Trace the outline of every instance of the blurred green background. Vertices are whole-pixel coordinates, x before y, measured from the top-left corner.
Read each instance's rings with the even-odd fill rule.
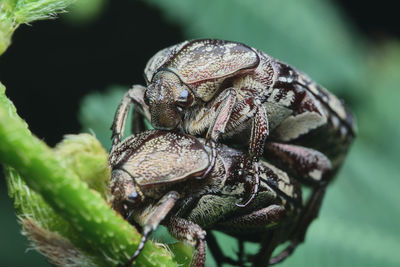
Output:
[[[298,248],[293,256],[278,266],[400,266],[400,208],[399,180],[400,136],[399,109],[400,59],[399,24],[392,20],[396,7],[382,4],[378,7],[372,5],[373,1],[364,1],[362,6],[334,0],[169,0],[117,1],[99,0],[81,0],[57,21],[45,21],[22,27],[16,32],[11,47],[0,59],[0,79],[7,88],[7,93],[35,134],[53,146],[64,134],[80,132],[82,128],[95,134],[109,148],[110,125],[118,101],[131,84],[145,82],[141,77],[145,62],[158,50],[186,39],[197,38],[216,38],[239,41],[261,50],[302,70],[331,91],[343,98],[355,113],[358,121],[358,135],[342,170],[328,191],[318,220],[313,223],[308,233],[306,242]],[[3,177],[1,177],[0,207],[2,216],[0,222],[0,266],[48,266],[44,258],[35,252],[27,251],[28,242],[19,232],[11,201],[7,196]],[[226,253],[233,255],[237,249],[233,239],[218,235]],[[210,256],[206,266],[215,266]]]

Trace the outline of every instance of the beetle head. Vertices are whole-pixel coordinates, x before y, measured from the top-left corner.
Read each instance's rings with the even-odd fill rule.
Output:
[[[120,169],[116,169],[112,171],[111,184],[110,183],[111,191],[113,197],[113,208],[125,217],[128,217],[130,211],[139,205],[143,200],[143,195],[139,188],[136,186],[134,181],[130,175],[124,170]]]
[[[188,86],[183,83],[175,73],[167,70],[161,70],[155,74],[145,93],[144,99],[150,110],[152,124],[156,129],[167,130],[175,129],[181,121],[184,113],[184,109],[192,106],[194,100],[194,96]]]

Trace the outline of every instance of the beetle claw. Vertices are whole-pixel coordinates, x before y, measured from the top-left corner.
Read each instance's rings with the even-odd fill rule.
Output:
[[[235,205],[242,208],[245,207],[252,202],[252,201],[256,196],[258,192],[259,188],[260,181],[259,180],[259,172],[258,163],[257,161],[252,163],[254,172],[253,174],[254,176],[254,183],[252,192],[250,198],[243,204],[235,203]]]
[[[292,241],[286,248],[277,255],[273,257],[269,260],[269,265],[273,265],[277,264],[281,262],[291,255],[299,244],[299,242],[297,241]]]
[[[125,267],[129,267],[133,264],[134,260],[138,257],[140,253],[143,249],[146,242],[151,232],[152,231],[146,231],[143,235],[138,247],[133,255],[129,260],[124,266]]]

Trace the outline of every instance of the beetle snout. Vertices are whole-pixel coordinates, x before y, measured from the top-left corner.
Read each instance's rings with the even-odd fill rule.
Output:
[[[151,117],[151,122],[153,126],[157,129],[162,130],[172,130],[178,127],[178,126],[181,121],[181,116],[174,106],[163,108],[162,109],[162,104],[161,107],[157,106],[156,108],[150,109]]]
[[[145,94],[145,98],[148,103],[151,116],[151,123],[156,129],[163,130],[171,130],[177,128],[181,120],[181,111],[180,107],[175,104],[175,101],[170,93],[171,92],[165,93],[160,92],[157,96],[151,96],[151,92]]]
[[[152,81],[145,92],[144,99],[149,108],[151,116],[151,123],[156,129],[165,130],[171,130],[177,128],[182,119],[183,108],[189,106],[193,101],[193,96],[189,89],[183,84],[175,73],[167,70],[163,70],[156,73]]]

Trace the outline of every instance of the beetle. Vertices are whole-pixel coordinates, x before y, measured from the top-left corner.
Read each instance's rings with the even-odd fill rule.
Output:
[[[137,133],[129,137],[123,141],[113,145],[109,158],[112,169],[112,175],[110,187],[113,197],[112,206],[128,220],[139,225],[142,229],[143,237],[135,253],[125,266],[129,266],[139,254],[150,234],[160,223],[164,224],[175,238],[195,246],[195,252],[190,266],[203,266],[205,261],[206,231],[218,230],[238,238],[241,242],[248,241],[261,243],[261,250],[252,262],[263,265],[269,262],[274,263],[278,260],[283,260],[285,255],[269,259],[276,246],[292,238],[294,230],[302,223],[302,196],[300,185],[283,171],[264,161],[260,161],[259,169],[260,175],[260,186],[259,193],[249,205],[241,209],[235,204],[245,196],[246,188],[251,187],[252,181],[250,173],[242,171],[241,165],[249,159],[247,154],[222,144],[215,144],[216,158],[214,168],[202,179],[195,179],[204,175],[211,163],[211,148],[204,139],[197,138],[179,132],[155,130]],[[210,239],[210,245],[213,253],[221,254],[219,247]],[[217,261],[229,260],[225,257],[216,257]],[[230,259],[229,263],[236,263]]]
[[[341,165],[355,134],[355,124],[352,114],[342,101],[314,82],[305,74],[286,64],[275,59],[261,51],[241,43],[210,39],[186,41],[159,51],[148,62],[144,71],[147,86],[136,85],[127,92],[120,104],[112,127],[114,144],[119,142],[130,104],[135,103],[137,107],[156,129],[172,130],[177,129],[192,135],[204,137],[212,148],[212,161],[204,176],[211,171],[216,158],[215,144],[222,139],[224,143],[248,147],[249,160],[245,167],[252,170],[254,178],[251,194],[246,202],[238,206],[245,207],[256,196],[259,186],[259,175],[258,160],[263,156],[301,181],[317,189],[330,182]]]

